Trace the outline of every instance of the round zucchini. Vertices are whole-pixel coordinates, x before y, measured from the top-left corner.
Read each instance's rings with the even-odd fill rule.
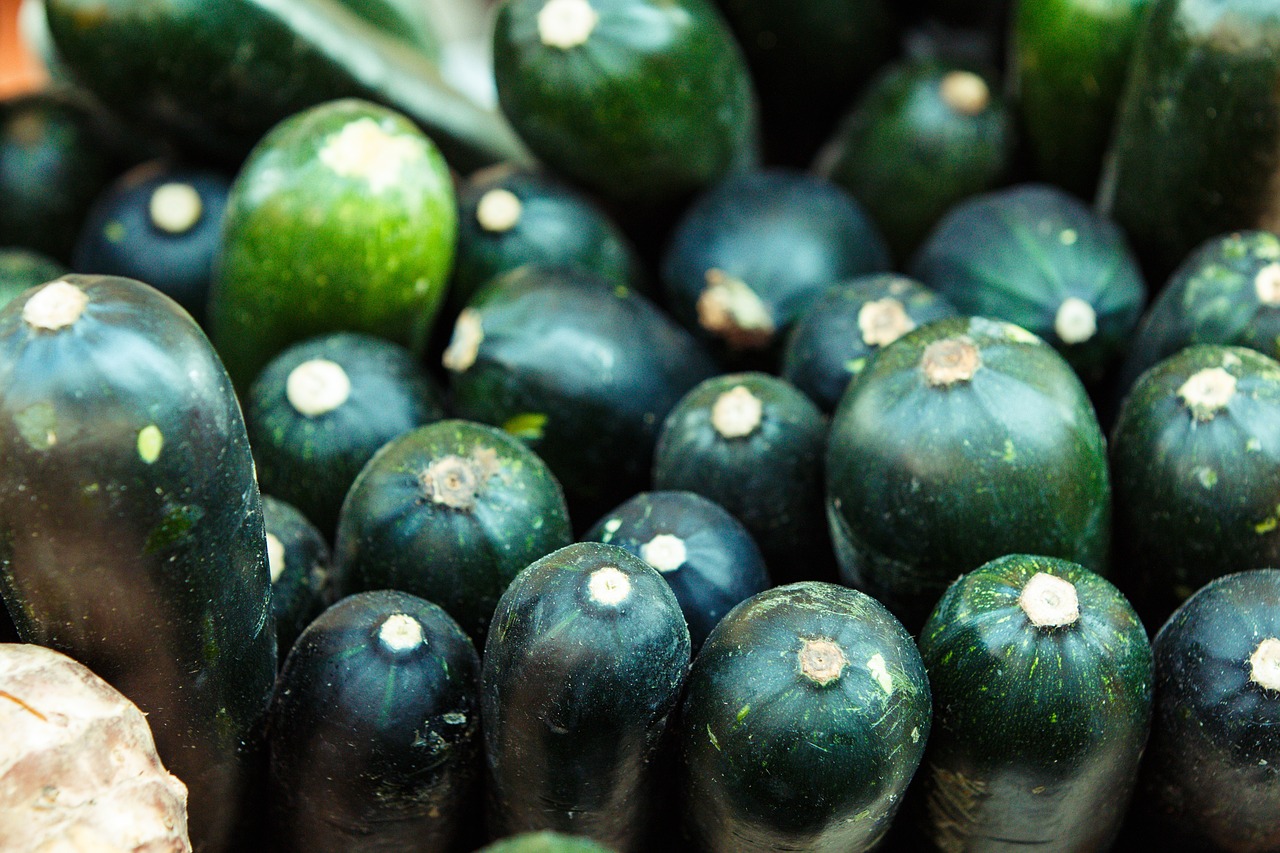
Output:
[[[475,853],[613,853],[608,849],[587,838],[548,831],[522,833],[494,842]]]
[[[673,589],[689,628],[692,652],[695,656],[715,624],[737,603],[772,586],[764,559],[749,531],[723,507],[695,493],[682,491],[659,491],[637,494],[599,520],[583,539],[621,547],[649,563],[662,574]]]
[[[918,629],[955,576],[1008,553],[1034,553],[1065,558],[1102,572],[1110,540],[1111,495],[1104,438],[1081,382],[1057,351],[1016,325],[994,320],[962,317],[940,320],[917,329],[882,350],[843,397],[831,423],[826,472],[829,521],[843,581],[880,599],[912,630]]]
[[[676,707],[690,661],[689,633],[672,589],[654,568],[620,547],[577,542],[532,563],[516,577],[499,602],[483,655],[482,712],[489,785],[490,828],[497,836],[542,829],[587,836],[621,853],[649,850],[648,833],[655,829],[649,806],[654,797],[654,761],[670,715]]]
[[[699,849],[712,853],[763,853],[784,850],[829,851],[867,851],[882,839],[921,760],[931,725],[930,688],[920,656],[908,632],[880,603],[858,591],[817,581],[772,588],[741,603],[713,630],[691,670],[680,725],[686,783],[684,798],[687,825]]]
[[[342,507],[335,545],[336,582],[343,593],[387,588],[407,591],[440,605],[481,645],[495,606],[510,581],[531,562],[570,543],[573,539],[562,490],[545,463],[515,437],[487,425],[457,420],[446,420],[423,426],[390,441],[370,459],[353,483]]]
[[[323,103],[285,119],[257,144],[232,185],[209,303],[209,333],[239,390],[243,391],[268,361],[288,346],[306,338],[335,331],[360,331],[393,340],[421,355],[446,287],[456,239],[456,211],[452,178],[435,144],[403,115],[365,101],[347,99]]]
[[[343,499],[362,468],[385,442],[444,416],[443,397],[421,363],[403,346],[361,333],[341,332],[319,336],[291,346],[272,359],[250,387],[245,404],[246,420],[262,489],[296,506],[332,542]]]
[[[263,493],[262,498],[267,541],[267,552],[272,591],[272,608],[274,613],[278,648],[281,661],[303,630],[334,600],[330,569],[331,555],[327,541],[309,520],[292,505]]]
[[[0,248],[0,309],[29,288],[50,282],[69,271],[65,266],[42,253],[18,247]]]
[[[481,750],[479,706],[479,657],[468,635],[438,606],[400,591],[380,590],[347,597],[323,612],[302,634],[283,664],[268,718],[272,788],[276,819],[274,849],[299,853],[372,853],[394,849],[451,853],[471,834],[478,815]]]
[[[1280,697],[1280,571],[1270,568],[1233,573],[1210,581],[1183,604],[1154,637],[1156,700],[1152,739],[1144,765],[1141,802],[1152,817],[1144,840],[1178,852],[1263,853],[1280,849]]]
[[[190,829],[197,850],[233,850],[258,773],[256,740],[276,672],[276,648],[261,501],[244,423],[227,375],[198,326],[175,302],[137,281],[117,277],[69,275],[27,292],[0,311],[0,590],[23,639],[64,651],[95,671],[146,712],[162,761],[189,788]]]
[[[882,348],[918,326],[957,314],[956,310],[948,300],[914,280],[894,273],[884,273],[857,278],[831,287],[798,320],[788,336],[782,358],[781,376],[807,394],[825,414],[834,411],[845,389],[865,368],[870,359]]]
[[[1139,763],[1150,729],[1153,695],[1152,653],[1145,628],[1124,596],[1112,584],[1074,562],[1046,557],[1010,554],[963,575],[949,587],[923,628],[918,642],[933,692],[935,720],[921,770],[919,797],[925,807],[924,829],[937,850],[988,851],[1035,849],[1084,852],[1110,849],[1137,783]]]

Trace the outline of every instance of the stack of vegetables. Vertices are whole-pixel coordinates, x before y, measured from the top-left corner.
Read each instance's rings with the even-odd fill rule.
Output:
[[[1098,851],[1157,840],[1163,850],[1280,853],[1280,9],[1271,0],[914,0],[501,0],[491,6],[481,60],[492,101],[462,91],[446,20],[415,0],[43,0],[34,17],[53,84],[0,102],[0,640],[0,712],[12,717],[0,755],[0,827],[21,827],[33,851],[128,843],[138,850],[435,851]],[[99,805],[63,818],[69,800]]]

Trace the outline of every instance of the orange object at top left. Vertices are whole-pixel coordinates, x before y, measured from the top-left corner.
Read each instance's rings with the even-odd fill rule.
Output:
[[[23,41],[19,23],[19,12],[23,0],[0,0],[0,100],[40,88],[47,82],[48,74],[35,54]]]

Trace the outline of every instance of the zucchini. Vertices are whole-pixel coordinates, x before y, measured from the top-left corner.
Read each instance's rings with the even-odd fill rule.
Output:
[[[946,591],[920,633],[919,646],[933,691],[934,724],[920,773],[925,829],[936,849],[962,851],[1022,850],[1093,851],[1110,849],[1137,784],[1139,763],[1150,729],[1153,695],[1152,651],[1143,625],[1125,597],[1111,583],[1072,561],[1018,554],[994,560],[960,577]]]
[[[584,540],[619,546],[644,560],[660,572],[673,589],[689,628],[692,654],[696,655],[711,630],[735,604],[772,586],[762,553],[746,527],[724,508],[692,491],[658,491],[639,493],[600,519],[585,535]]]
[[[879,350],[916,327],[958,313],[949,301],[913,279],[892,272],[860,277],[831,286],[797,321],[787,336],[781,364],[781,376],[811,398],[825,414],[833,412],[848,384],[860,374]]]
[[[69,271],[65,266],[42,253],[18,247],[0,248],[0,309],[29,288],[52,281]]]
[[[1102,573],[1110,541],[1111,494],[1104,437],[1080,380],[1058,353],[1037,337],[1010,323],[982,318],[943,319],[914,330],[883,349],[844,395],[831,423],[826,462],[828,518],[843,581],[880,599],[912,630],[918,629],[955,576],[1008,553],[1034,553],[1065,558]]]
[[[1280,772],[1280,617],[1280,571],[1270,568],[1232,573],[1209,582],[1184,603],[1161,628],[1154,639],[1156,698],[1152,739],[1144,765],[1142,793],[1143,814],[1155,818],[1145,826],[1145,840],[1175,851],[1222,851],[1226,853],[1260,853],[1280,849]]]
[[[621,853],[653,849],[645,840],[653,827],[649,805],[655,792],[654,761],[670,715],[677,704],[690,661],[689,633],[673,591],[656,570],[620,547],[588,542],[569,545],[532,563],[517,576],[499,601],[483,655],[481,702],[489,792],[489,824],[494,836],[544,829],[587,836]]]
[[[296,506],[332,542],[342,502],[361,469],[382,445],[412,429],[444,418],[442,393],[421,364],[407,349],[392,342],[361,333],[337,332],[305,340],[289,347],[272,359],[250,386],[245,402],[246,422],[262,489]]]
[[[130,278],[69,275],[22,295],[0,312],[0,570],[0,589],[23,640],[59,649],[86,664],[146,712],[161,758],[189,789],[190,829],[198,850],[230,850],[257,772],[257,734],[276,672],[276,648],[261,501],[241,412],[226,373],[197,325],[172,300]]]
[[[480,778],[479,658],[468,635],[439,606],[399,591],[381,590],[347,597],[325,611],[305,630],[284,662],[268,717],[272,788],[276,819],[273,849],[303,853],[367,853],[397,849],[451,852],[473,831]]]
[[[889,268],[889,257],[882,237],[861,206],[842,190],[824,179],[789,169],[770,169],[731,176],[697,198],[680,219],[661,260],[661,275],[668,303],[681,323],[716,345],[721,354],[732,359],[754,351],[773,361],[786,330],[833,282]]]
[[[1272,186],[1280,179],[1280,7],[1269,0],[1153,0],[1139,36],[1111,141],[1097,200],[1099,210],[1124,228],[1152,277],[1162,281],[1200,242],[1229,231],[1243,229],[1276,230],[1280,225]]]
[[[112,182],[94,201],[78,231],[71,258],[72,268],[81,273],[118,275],[144,281],[174,299],[198,321],[203,324],[214,258],[221,241],[222,222],[231,181],[221,172],[205,168],[186,167],[160,161],[150,161],[133,168]]]
[[[335,599],[330,569],[331,555],[327,541],[309,520],[294,506],[263,493],[262,500],[267,542],[268,565],[271,579],[272,602],[280,661],[287,654],[302,631]]]
[[[1147,371],[1129,393],[1112,434],[1111,461],[1116,507],[1115,522],[1123,557],[1117,561],[1118,579],[1150,626],[1160,626],[1184,599],[1215,577],[1249,567],[1280,565],[1280,511],[1276,508],[1280,486],[1280,363],[1246,348],[1204,344],[1186,348]]]
[[[867,851],[882,839],[921,760],[931,727],[930,688],[919,652],[903,626],[877,601],[855,590],[817,581],[772,588],[741,603],[713,630],[690,672],[680,724],[685,786],[686,823],[699,849],[714,853],[750,853],[786,850]]]
[[[611,200],[645,207],[677,202],[729,174],[755,164],[758,157],[758,121],[755,95],[741,50],[712,0],[507,0],[498,7],[493,34],[494,74],[500,108],[532,151],[554,171]]]
[[[365,20],[346,5],[352,0],[226,0],[216,3],[162,0],[140,4],[132,0],[46,0],[49,28],[56,53],[76,79],[113,111],[174,137],[194,151],[236,165],[277,122],[325,101],[351,97],[374,101],[410,117],[437,144],[453,167],[465,171],[509,159],[527,161],[528,153],[498,114],[480,107],[444,83],[435,64],[410,45]]]
[[[232,185],[209,303],[209,333],[238,388],[243,391],[270,359],[294,342],[333,331],[362,331],[403,344],[421,356],[451,271],[456,231],[455,198],[451,176],[435,145],[402,115],[364,100],[347,99],[323,103],[288,118],[257,144]]]
[[[443,607],[481,645],[496,604],[511,580],[531,562],[573,541],[562,489],[544,462],[515,437],[487,425],[458,420],[446,420],[416,428],[388,442],[370,459],[351,486],[340,514],[334,551],[339,590],[346,594],[364,590],[399,589],[425,598]]]
[[[1053,344],[1089,386],[1096,386],[1126,347],[1139,320],[1147,296],[1141,270],[1120,229],[1062,190],[1046,184],[1022,184],[967,199],[950,210],[929,235],[909,266],[913,276],[951,301],[963,313],[996,318],[1014,323]]]

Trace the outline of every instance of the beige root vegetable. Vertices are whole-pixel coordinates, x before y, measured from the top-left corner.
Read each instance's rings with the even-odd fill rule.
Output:
[[[29,851],[33,853],[173,853],[191,850],[187,828],[185,785],[162,766],[144,715],[129,700],[81,664],[56,651],[36,645],[0,644],[0,851]]]

